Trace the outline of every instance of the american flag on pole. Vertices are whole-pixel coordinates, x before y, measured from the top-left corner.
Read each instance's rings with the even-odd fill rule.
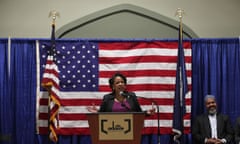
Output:
[[[180,144],[184,144],[184,140],[183,136],[184,132],[184,116],[186,113],[186,104],[185,106],[186,97],[189,97],[190,93],[188,90],[188,83],[186,70],[185,61],[183,44],[182,33],[182,28],[180,23],[179,26],[179,31],[178,50],[178,58],[176,70],[176,85],[175,89],[174,108],[173,126],[174,138],[174,142]]]
[[[46,48],[48,52],[46,52],[47,57],[46,62],[44,66],[42,79],[41,83],[43,88],[47,90],[47,100],[44,104],[47,109],[45,109],[45,115],[46,113],[45,119],[47,116],[47,125],[49,136],[49,137],[52,141],[56,142],[58,141],[57,132],[57,128],[56,124],[58,120],[57,119],[58,112],[60,107],[60,103],[59,96],[60,98],[59,89],[59,73],[58,67],[55,63],[54,57],[55,45],[55,26],[56,25],[52,24],[52,31],[51,42],[49,46],[45,47]]]
[[[75,134],[82,135],[90,133],[88,124],[85,113],[89,113],[85,107],[95,104],[98,107],[102,101],[103,95],[111,91],[108,85],[109,78],[116,72],[120,72],[127,76],[127,90],[135,92],[137,96],[142,96],[153,100],[159,105],[160,115],[160,134],[172,134],[173,110],[175,87],[175,82],[177,58],[178,46],[178,42],[173,40],[172,41],[142,40],[128,41],[122,40],[118,41],[108,40],[59,40],[56,45],[57,61],[56,61],[59,68],[60,88],[60,99],[61,106],[59,112],[59,129],[57,129],[58,134],[67,135]],[[46,133],[47,122],[46,115],[47,115],[46,108],[47,99],[46,92],[40,89],[38,93],[39,100],[38,113],[38,119],[37,126],[40,134]],[[158,122],[157,115],[146,117],[144,124],[143,134],[157,134],[157,128]],[[44,68],[43,66],[46,60],[46,46],[50,42],[47,40],[39,40],[39,78],[41,78]],[[185,49],[186,67],[188,79],[191,83],[191,43],[186,41],[183,45]],[[191,96],[186,99],[187,113],[185,118],[186,124],[185,128],[186,132],[190,132]],[[152,105],[151,101],[139,99],[141,106],[143,110],[151,109]]]

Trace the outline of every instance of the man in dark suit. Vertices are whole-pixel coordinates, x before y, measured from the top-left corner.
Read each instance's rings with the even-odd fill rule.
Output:
[[[232,142],[234,135],[234,130],[232,126],[231,122],[228,116],[217,112],[217,105],[215,97],[212,95],[207,95],[205,98],[205,104],[207,112],[206,114],[202,114],[196,117],[196,118],[192,126],[192,131],[193,143],[196,144],[227,144]]]
[[[235,140],[236,144],[240,144],[240,117],[238,117],[236,121],[235,128]]]

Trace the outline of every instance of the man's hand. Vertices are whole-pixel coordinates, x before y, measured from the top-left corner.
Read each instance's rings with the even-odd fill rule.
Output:
[[[208,140],[207,138],[206,144],[224,144],[224,142],[220,139],[213,138],[209,138]]]

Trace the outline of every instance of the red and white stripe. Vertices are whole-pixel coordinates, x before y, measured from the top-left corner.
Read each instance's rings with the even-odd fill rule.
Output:
[[[50,133],[49,137],[55,142],[58,140],[57,133],[58,113],[60,106],[60,99],[59,101],[60,96],[59,89],[60,89],[59,84],[59,73],[58,68],[54,61],[54,59],[52,55],[48,55],[43,76],[41,83],[44,88],[48,90],[47,99],[48,100],[44,105],[46,106],[47,103],[47,108],[45,108],[45,114],[49,111],[46,116],[49,121],[49,127]],[[41,106],[41,103],[40,104]],[[47,123],[48,125],[48,122]]]
[[[58,133],[67,135],[76,134],[89,134],[89,126],[85,114],[88,113],[86,107],[94,104],[99,107],[103,95],[111,91],[108,85],[108,79],[116,72],[120,72],[127,76],[127,89],[136,93],[137,96],[145,97],[147,99],[139,99],[142,109],[145,110],[152,108],[152,101],[154,100],[158,104],[160,111],[160,134],[168,134],[172,133],[173,105],[174,100],[175,84],[178,44],[177,42],[159,41],[155,41],[151,42],[111,42],[105,43],[99,42],[99,92],[60,92],[59,94],[61,102],[61,106],[59,110],[59,126]],[[47,95],[43,92],[39,92],[40,98],[38,126],[39,128],[39,133],[46,133],[47,121],[46,117],[47,103]],[[191,46],[190,42],[184,42],[183,45],[185,53],[185,58],[189,89],[191,91]],[[157,126],[158,122],[157,115],[146,117],[144,124],[143,134],[157,133]],[[185,130],[186,134],[190,132],[191,99],[191,94],[186,99],[186,107],[187,113],[184,118]]]

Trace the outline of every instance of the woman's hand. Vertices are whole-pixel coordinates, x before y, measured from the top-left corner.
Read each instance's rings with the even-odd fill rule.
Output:
[[[151,108],[153,109],[147,110],[147,114],[150,115],[154,115],[156,110],[154,109],[156,108]]]
[[[91,106],[86,107],[88,111],[93,113],[97,113],[98,111],[97,106],[96,108],[95,104],[94,104]]]

